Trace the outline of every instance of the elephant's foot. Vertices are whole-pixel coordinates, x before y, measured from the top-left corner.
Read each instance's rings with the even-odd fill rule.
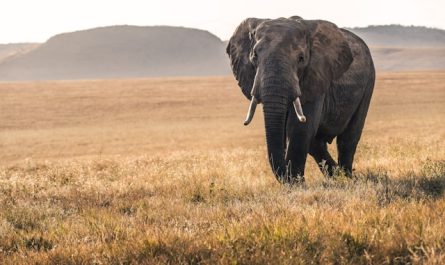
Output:
[[[300,176],[300,175],[298,176],[293,176],[283,177],[280,179],[279,180],[280,183],[289,187],[300,187],[304,185],[305,184],[305,180],[304,176]]]
[[[294,163],[293,165],[291,161],[288,161],[288,167],[287,171],[288,175],[288,184],[294,186],[299,185],[305,182],[304,173],[305,169],[305,165],[303,164],[295,165]]]

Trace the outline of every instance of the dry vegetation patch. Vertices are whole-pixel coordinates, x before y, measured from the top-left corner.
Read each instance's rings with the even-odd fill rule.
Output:
[[[257,116],[252,127],[243,128],[242,120],[247,102],[243,101],[232,80],[227,78],[168,79],[0,84],[2,103],[0,138],[2,146],[0,176],[0,263],[9,264],[179,264],[232,264],[294,264],[421,263],[440,264],[445,262],[445,130],[443,124],[445,94],[443,73],[394,73],[380,75],[365,132],[356,156],[355,177],[349,180],[340,173],[333,179],[324,179],[311,158],[308,162],[307,183],[299,187],[283,187],[274,179],[267,164],[261,116]],[[37,86],[48,94],[46,103],[30,96],[38,91]],[[55,112],[45,108],[48,100],[59,106]],[[113,115],[106,115],[109,105],[118,108]],[[219,90],[225,97],[209,102]],[[169,98],[170,89],[177,97]],[[105,132],[98,139],[97,132]],[[125,100],[119,101],[126,92]]]

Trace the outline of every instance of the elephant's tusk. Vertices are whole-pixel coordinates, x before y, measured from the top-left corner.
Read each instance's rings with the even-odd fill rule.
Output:
[[[244,124],[246,126],[252,121],[258,102],[254,96],[252,96],[252,97],[249,108]]]
[[[300,122],[304,123],[306,122],[306,118],[303,112],[301,104],[299,97],[297,97],[293,103],[294,108],[297,116]]]

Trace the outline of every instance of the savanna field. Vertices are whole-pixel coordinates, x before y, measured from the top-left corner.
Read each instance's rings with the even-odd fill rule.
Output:
[[[243,97],[232,77],[142,79],[0,83],[0,264],[381,264],[445,264],[445,72],[411,72],[407,73],[379,73],[364,132],[356,154],[354,177],[350,179],[339,173],[334,180],[324,178],[313,159],[308,157],[305,186],[285,187],[276,181],[270,169],[266,154],[263,120],[260,109],[249,127],[242,126],[249,102]],[[334,143],[328,147],[336,157]]]

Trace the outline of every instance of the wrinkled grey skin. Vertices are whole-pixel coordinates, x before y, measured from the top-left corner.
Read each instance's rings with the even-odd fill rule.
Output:
[[[338,165],[351,175],[354,155],[363,129],[375,82],[375,68],[367,45],[356,35],[329,22],[320,20],[305,20],[299,17],[290,18],[268,19],[249,18],[243,21],[238,27],[228,43],[227,49],[233,72],[243,93],[249,100],[253,98],[263,105],[267,147],[270,164],[274,173],[279,181],[292,184],[304,181],[305,162],[308,152],[322,168],[326,169],[330,176]],[[291,103],[299,97],[307,122],[299,121]],[[327,151],[327,143],[331,143],[337,136],[338,164]]]

